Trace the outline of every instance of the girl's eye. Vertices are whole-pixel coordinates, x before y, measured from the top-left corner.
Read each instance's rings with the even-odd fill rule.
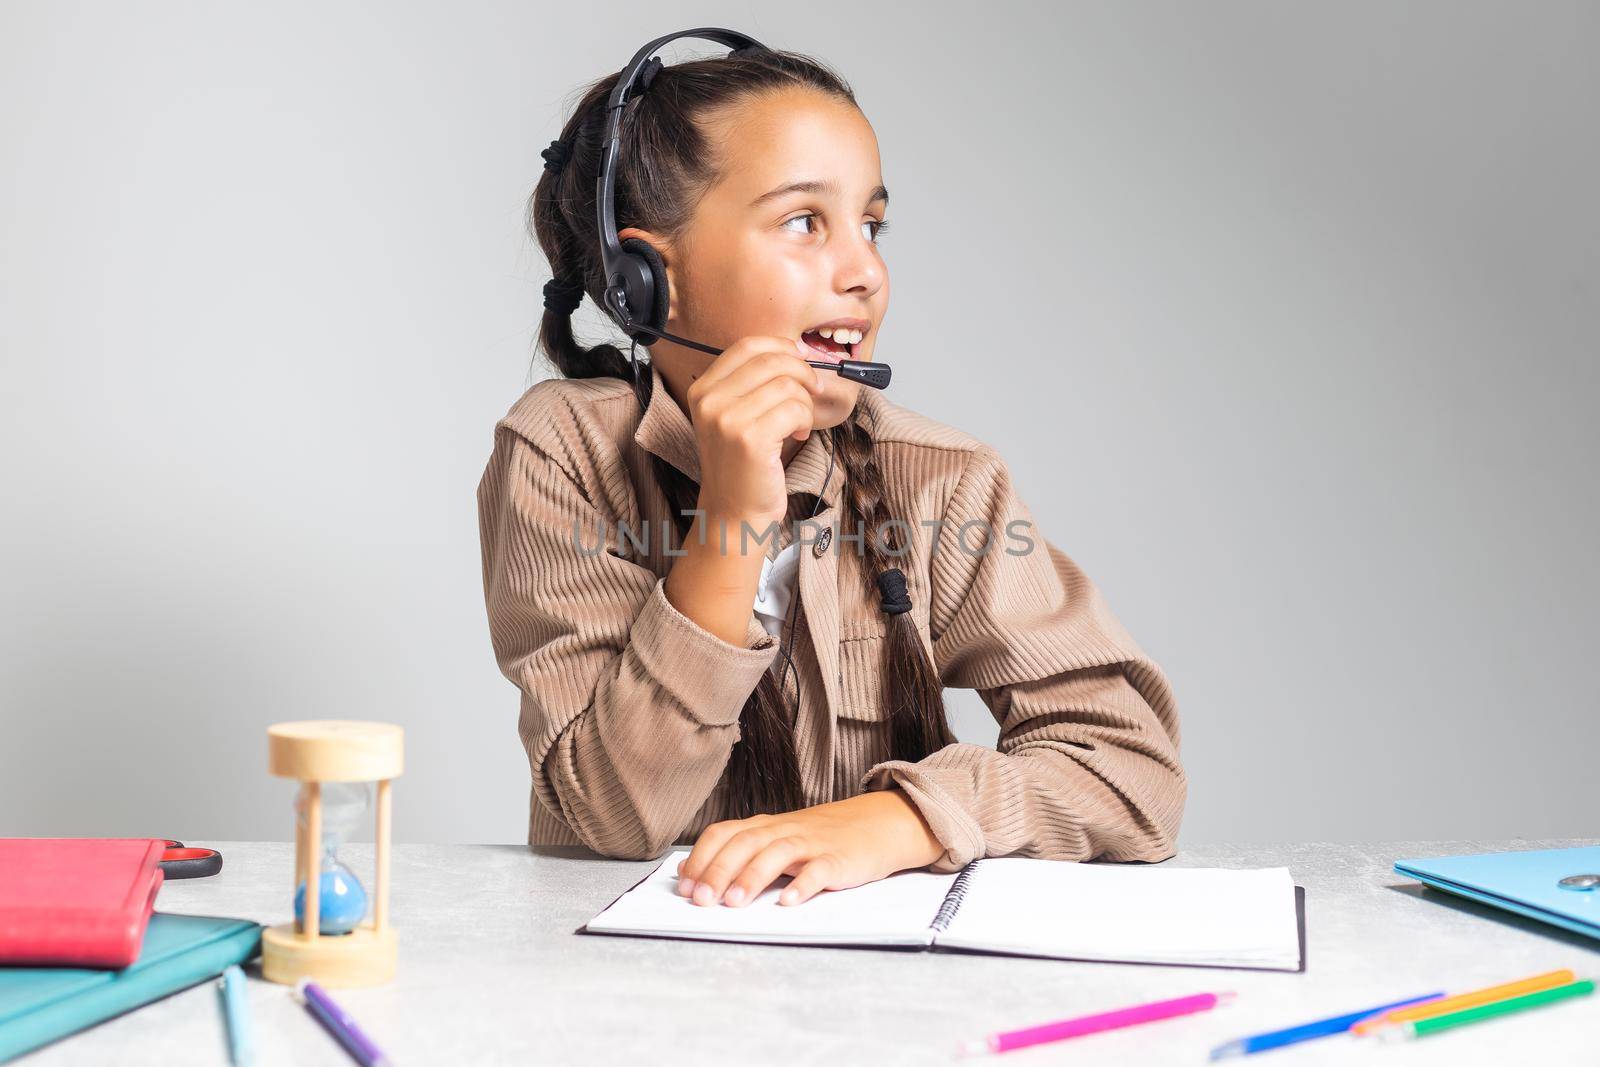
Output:
[[[872,220],[868,219],[863,225],[869,228],[867,235],[869,241],[876,243],[879,237],[888,232],[890,224],[884,220]],[[801,214],[783,222],[783,227],[788,228],[791,223],[816,219],[821,217],[814,213]],[[815,231],[808,227],[804,232],[810,233]]]
[[[786,221],[783,226],[787,228],[792,223],[799,221],[814,219],[820,217],[813,213],[809,213],[794,217]],[[805,232],[809,233],[814,231],[807,229]]]

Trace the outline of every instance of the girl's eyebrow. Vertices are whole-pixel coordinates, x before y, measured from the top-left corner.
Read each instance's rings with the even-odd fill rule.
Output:
[[[820,193],[838,195],[838,185],[831,180],[809,179],[791,182],[772,189],[753,200],[750,206],[754,207],[792,193]],[[867,206],[880,201],[887,207],[889,194],[885,186],[880,184],[873,189],[867,200]]]

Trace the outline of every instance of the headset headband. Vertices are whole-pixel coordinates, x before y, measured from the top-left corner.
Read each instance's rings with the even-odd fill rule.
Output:
[[[620,146],[620,136],[623,110],[628,100],[637,94],[632,91],[643,69],[655,52],[671,41],[682,38],[698,38],[726,45],[735,50],[765,47],[754,39],[736,31],[715,27],[702,27],[661,36],[641,47],[620,74],[608,100],[604,144],[596,191],[601,255],[605,277],[604,291],[608,308],[626,328],[639,301],[633,301],[634,308],[628,308],[629,279],[623,269],[627,258],[618,235],[615,207],[615,172]],[[623,306],[615,304],[619,297]]]

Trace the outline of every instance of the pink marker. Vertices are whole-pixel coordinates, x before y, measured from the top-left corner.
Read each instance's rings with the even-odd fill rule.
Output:
[[[1207,1010],[1229,1002],[1237,995],[1232,992],[1199,994],[1124,1008],[1108,1012],[1068,1019],[1017,1030],[992,1034],[981,1041],[966,1041],[961,1048],[962,1054],[973,1055],[1003,1052],[1038,1044],[1136,1025]]]

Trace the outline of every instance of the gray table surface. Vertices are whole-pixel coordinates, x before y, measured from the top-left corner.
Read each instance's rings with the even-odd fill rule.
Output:
[[[954,953],[751,945],[579,934],[575,930],[660,861],[607,861],[581,849],[494,845],[402,845],[395,847],[392,904],[401,952],[398,978],[387,986],[334,993],[397,1064],[780,1063],[958,1063],[957,1044],[992,1031],[1205,990],[1236,989],[1239,1000],[1213,1012],[1004,1054],[1006,1065],[1204,1063],[1210,1047],[1240,1036],[1440,989],[1456,992],[1566,966],[1584,977],[1600,971],[1600,943],[1422,887],[1391,870],[1395,859],[1476,851],[1568,847],[1597,841],[1516,840],[1191,847],[1167,863],[1173,866],[1286,867],[1306,891],[1307,971],[1296,973],[1060,961]],[[1590,998],[1401,1045],[1337,1037],[1263,1054],[1276,1064],[1600,1063],[1600,994]],[[206,982],[15,1060],[32,1067],[78,1064],[226,1064],[225,1037],[213,984]],[[216,877],[167,883],[156,901],[160,911],[245,917],[271,925],[289,920],[292,859],[288,843],[199,842],[222,850],[226,866]],[[259,1064],[345,1065],[351,1062],[281,986],[259,979],[259,962],[248,965]],[[370,885],[371,843],[346,846],[346,860]]]

